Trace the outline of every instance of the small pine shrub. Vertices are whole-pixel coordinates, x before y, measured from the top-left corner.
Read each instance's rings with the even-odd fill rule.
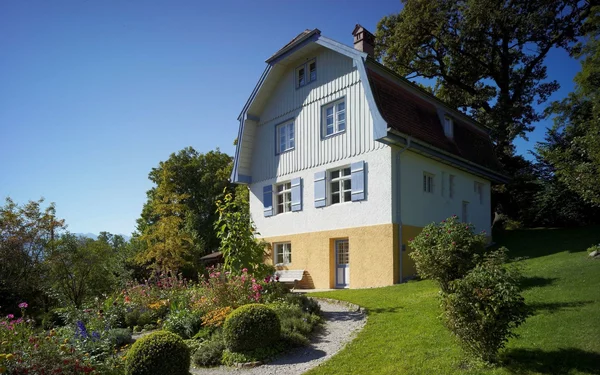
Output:
[[[487,242],[485,232],[475,235],[473,225],[459,222],[458,217],[454,215],[438,224],[433,223],[425,227],[419,235],[410,241],[410,246],[413,250],[409,255],[415,262],[418,274],[423,278],[433,279],[438,282],[442,291],[447,292],[451,281],[464,277],[478,262],[485,249]]]
[[[163,329],[167,331],[175,333],[185,339],[191,338],[199,331],[202,326],[202,316],[199,312],[183,309],[178,311],[175,311],[168,315],[163,324]]]
[[[223,353],[225,349],[225,345],[223,337],[220,333],[215,333],[210,340],[201,343],[194,353],[193,358],[193,362],[196,366],[207,367],[220,365]]]
[[[129,344],[133,341],[132,338],[132,334],[131,330],[124,328],[115,328],[107,331],[106,335],[107,339],[113,347],[120,347],[124,345]]]
[[[189,375],[190,359],[190,353],[189,349],[180,337],[170,332],[163,331],[159,331],[141,338],[134,343],[127,355],[125,366],[126,375],[151,375],[156,374]]]
[[[449,293],[442,293],[442,306],[444,310],[444,317],[446,325],[458,338],[466,350],[480,357],[485,361],[492,362],[496,360],[498,351],[503,347],[510,337],[516,336],[512,331],[525,321],[529,313],[523,298],[520,293],[519,283],[520,275],[517,269],[504,265],[507,250],[503,248],[487,255],[482,262],[478,265],[463,278],[451,282]]]
[[[264,305],[258,304],[249,304],[241,307],[232,312],[227,318],[224,324],[223,329],[224,338],[226,347],[234,352],[244,352],[267,347],[275,343],[280,339],[281,329],[280,320],[274,310]]]
[[[292,293],[288,293],[285,297],[285,302],[294,305],[300,306],[304,312],[311,314],[320,315],[321,311],[320,306],[315,300],[306,296],[302,294]]]

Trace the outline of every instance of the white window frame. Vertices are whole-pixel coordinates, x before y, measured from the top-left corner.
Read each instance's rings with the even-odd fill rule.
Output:
[[[449,177],[449,198],[453,199],[455,195],[455,182],[456,176],[452,174],[450,174]]]
[[[295,69],[295,87],[300,88],[309,84],[312,82],[316,81],[317,77],[317,64],[316,57],[307,61]],[[314,76],[311,74],[310,67],[313,63],[315,67]],[[301,71],[303,74],[303,78],[301,82],[300,78]]]
[[[277,154],[281,154],[293,150],[295,147],[295,126],[294,121],[282,123],[276,126]]]
[[[345,132],[347,128],[347,107],[346,98],[344,97],[338,100],[325,104],[322,108],[321,116],[323,137],[326,138]],[[332,133],[328,134],[328,129],[332,128]],[[327,120],[331,119],[331,125],[330,127]],[[344,107],[340,110],[340,106]],[[331,113],[327,112],[331,109]]]
[[[452,118],[450,116],[446,115],[445,117],[444,115],[444,131],[445,135],[449,138],[453,138],[454,132],[454,122]]]
[[[274,261],[275,265],[287,265],[292,263],[292,249],[291,242],[284,242],[280,243],[275,243],[273,247],[274,249]],[[281,254],[281,259],[280,257]]]
[[[343,166],[345,167],[338,168],[328,171],[329,199],[329,203],[330,205],[348,202],[351,202],[352,197],[351,166]],[[334,195],[339,195],[339,201],[334,203]],[[337,186],[338,189],[335,193],[333,186]],[[346,181],[348,181],[348,187],[344,188]],[[337,173],[337,178],[332,176]],[[348,195],[347,200],[346,195]]]
[[[292,202],[291,191],[292,193],[291,181],[286,181],[288,182],[283,182],[275,185],[274,193],[275,197],[276,214],[280,214],[290,212],[292,211]],[[281,208],[280,205],[280,197],[282,199]]]
[[[431,173],[425,172],[423,172],[423,192],[429,194],[434,194],[435,189],[435,175]]]
[[[474,181],[474,191],[478,197],[479,203],[482,204],[483,204],[484,185],[484,184],[478,181]]]

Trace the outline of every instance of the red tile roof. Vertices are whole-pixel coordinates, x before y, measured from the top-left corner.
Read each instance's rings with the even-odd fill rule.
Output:
[[[463,122],[453,116],[454,126],[454,134],[453,139],[448,138],[444,133],[443,127],[435,104],[422,98],[395,82],[377,73],[371,69],[366,70],[377,106],[388,126],[399,132],[413,137],[430,145],[492,170],[501,171],[500,166],[494,154],[493,145],[489,136],[485,131]]]

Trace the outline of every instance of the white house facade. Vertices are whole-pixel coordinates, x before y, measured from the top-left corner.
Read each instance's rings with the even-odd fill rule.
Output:
[[[269,261],[281,269],[304,270],[304,277],[300,285],[307,288],[355,288],[391,285],[415,274],[406,243],[427,224],[457,214],[480,230],[490,231],[490,184],[506,179],[498,172],[487,130],[389,71],[367,55],[372,52],[372,35],[358,24],[354,31],[356,49],[346,46],[320,35],[320,30],[306,30],[267,60],[267,68],[239,117],[240,125],[232,181],[249,186],[251,214],[260,236],[272,246]]]

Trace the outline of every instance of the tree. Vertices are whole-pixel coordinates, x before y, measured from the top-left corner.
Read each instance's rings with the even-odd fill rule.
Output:
[[[70,233],[66,233],[56,240],[55,248],[48,255],[47,262],[49,273],[48,284],[60,302],[72,304],[75,308],[80,308],[86,300],[113,291],[118,278],[118,269],[120,265],[110,244],[103,239],[94,240],[86,237],[79,237]]]
[[[518,136],[524,137],[543,116],[534,107],[534,103],[543,103],[559,86],[556,81],[547,81],[547,72],[544,60],[550,50],[556,47],[574,52],[572,43],[582,34],[582,23],[590,13],[591,0],[404,0],[404,7],[400,13],[384,17],[378,24],[376,35],[376,52],[386,66],[408,78],[422,77],[435,80],[435,95],[451,105],[464,111],[491,128],[497,155],[502,162],[514,153],[513,140]]]
[[[0,297],[3,307],[16,306],[16,302],[26,300],[30,302],[37,299],[40,305],[47,302],[41,286],[46,274],[44,261],[49,252],[53,248],[55,240],[65,227],[64,220],[56,218],[55,206],[53,202],[45,208],[41,208],[44,200],[30,201],[26,204],[20,206],[8,197],[4,206],[0,207]]]
[[[566,98],[561,101],[552,103],[548,111],[548,115],[554,115],[554,126],[548,131],[545,141],[539,144],[537,150],[541,157],[554,167],[556,178],[570,190],[578,194],[583,200],[596,206],[600,206],[600,143],[600,7],[594,7],[593,15],[587,24],[590,30],[582,50],[576,56],[582,58],[581,70],[574,79],[576,86],[574,91]]]
[[[214,230],[214,223],[218,216],[215,211],[215,205],[224,188],[234,188],[229,181],[232,165],[232,157],[217,150],[208,152],[204,154],[198,152],[190,146],[178,152],[171,154],[168,160],[161,162],[157,168],[153,168],[148,177],[156,186],[147,192],[148,200],[145,204],[137,226],[138,233],[144,233],[147,227],[151,227],[158,221],[159,217],[153,209],[153,203],[156,199],[156,192],[163,181],[163,174],[165,170],[170,176],[173,193],[182,196],[180,203],[186,206],[187,213],[184,218],[183,226],[193,241],[193,251],[198,254],[208,253],[220,246]]]
[[[147,246],[144,250],[137,254],[137,260],[157,272],[172,273],[177,273],[190,262],[191,249],[193,244],[192,236],[185,226],[189,211],[188,206],[182,202],[190,196],[177,193],[172,171],[164,167],[160,172],[160,179],[157,187],[153,192],[153,198],[149,207],[149,214],[157,219],[153,224],[145,227],[141,239],[146,242]]]

